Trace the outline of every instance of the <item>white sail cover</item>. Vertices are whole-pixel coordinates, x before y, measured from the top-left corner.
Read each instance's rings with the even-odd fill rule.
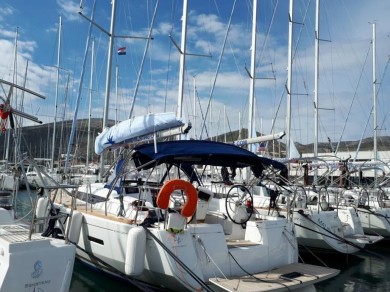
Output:
[[[175,112],[169,112],[167,113],[149,114],[132,118],[121,122],[111,127],[104,128],[103,132],[98,135],[95,140],[95,153],[100,154],[107,148],[121,145],[142,140],[156,132],[173,128],[181,127],[183,124],[182,120],[177,118]]]

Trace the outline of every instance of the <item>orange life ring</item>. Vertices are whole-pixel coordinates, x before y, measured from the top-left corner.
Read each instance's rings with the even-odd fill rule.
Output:
[[[163,185],[158,194],[156,202],[158,207],[162,209],[167,209],[169,205],[169,198],[173,191],[177,190],[181,190],[185,192],[187,199],[181,211],[181,215],[185,217],[191,217],[195,213],[197,205],[198,197],[197,192],[194,186],[190,182],[179,179],[174,179],[168,181]]]

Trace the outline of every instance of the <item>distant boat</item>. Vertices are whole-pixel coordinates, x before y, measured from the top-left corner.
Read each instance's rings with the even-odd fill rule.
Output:
[[[367,245],[377,242],[383,238],[382,236],[370,235],[365,234],[357,213],[354,208],[337,209],[329,208],[323,205],[325,203],[320,195],[312,190],[297,186],[288,186],[276,189],[270,189],[265,186],[255,186],[252,190],[254,194],[254,207],[262,214],[267,214],[275,216],[289,216],[290,213],[295,224],[298,242],[306,247],[313,248],[317,248],[330,251],[335,251],[346,254],[352,254],[358,252]]]

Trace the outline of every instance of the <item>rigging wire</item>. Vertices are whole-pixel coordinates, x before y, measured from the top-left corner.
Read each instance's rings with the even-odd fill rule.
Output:
[[[286,92],[286,86],[284,86],[280,96],[279,103],[276,110],[275,117],[273,120],[271,127],[271,134],[274,130],[276,119],[277,115],[278,116],[280,108],[281,108],[281,104],[283,100],[284,95]],[[303,25],[302,25],[300,30],[299,31],[297,39],[297,42],[293,51],[292,61],[293,60],[294,61],[298,50],[298,46],[299,46],[301,40],[301,36],[303,32]],[[309,7],[311,0],[309,0],[309,1],[303,16],[303,24],[305,23],[308,13]],[[285,81],[285,85],[287,82],[288,81]],[[307,86],[303,87],[306,88],[306,87]]]
[[[234,0],[233,6],[231,12],[229,19],[228,25],[226,31],[224,41],[222,47],[221,53],[218,60],[218,64],[216,70],[214,79],[213,83],[209,96],[208,104],[206,110],[205,116],[207,117],[210,106],[213,93],[219,70],[222,59],[222,58],[226,43],[228,34],[231,26],[232,19],[233,13],[235,9],[236,1],[238,0]],[[203,130],[205,126],[206,121],[204,120],[201,128],[200,135],[200,139],[202,139]]]
[[[357,95],[357,91],[364,72],[364,68],[365,66],[371,50],[371,45],[369,45],[363,65],[362,69],[359,76],[357,84],[355,89],[354,94],[349,107],[346,119],[345,120],[341,134],[335,150],[335,154],[339,153],[338,152],[339,147],[343,137],[348,120],[351,112],[352,106]]]
[[[166,84],[165,87],[164,107],[164,112],[166,112],[167,106],[168,93],[169,85],[169,78],[171,60],[172,48],[172,41],[168,37],[169,43],[169,50],[167,64]],[[176,13],[178,6],[178,1],[173,1],[172,3],[171,12],[172,10],[171,17],[171,26],[169,34],[169,37],[171,36],[174,28],[173,22],[175,17],[174,16]]]
[[[271,20],[269,24],[268,28],[262,48],[260,52],[260,55],[257,62],[256,61],[255,70],[260,66],[260,63],[263,58],[265,50],[266,44],[267,46],[268,41],[274,21],[276,13],[276,11],[278,7],[279,0],[277,0],[272,13]],[[271,62],[270,64],[273,77],[275,81],[274,80],[275,87],[276,85],[276,81],[274,69]],[[260,114],[256,115],[259,120],[260,118]],[[258,112],[259,113],[260,113],[259,109]],[[260,134],[263,135],[263,133]]]
[[[133,114],[134,106],[136,99],[139,87],[139,85],[141,77],[143,70],[144,63],[147,55],[152,34],[152,30],[153,28],[159,2],[159,0],[157,0],[155,8],[151,22],[147,39],[142,60],[139,69],[139,73],[138,71],[136,86],[134,91],[132,103],[129,115],[128,117],[131,118]]]

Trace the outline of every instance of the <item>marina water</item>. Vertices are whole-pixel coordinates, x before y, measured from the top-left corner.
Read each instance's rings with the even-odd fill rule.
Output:
[[[390,240],[382,240],[382,241],[370,246],[355,254],[349,255],[344,254],[314,251],[308,251],[303,248],[299,249],[301,258],[305,263],[309,263],[317,265],[325,264],[329,267],[339,269],[341,273],[336,277],[328,280],[316,285],[317,291],[330,291],[334,292],[339,291],[352,292],[357,291],[361,292],[366,291],[390,291]],[[70,292],[101,292],[141,291],[127,282],[100,272],[76,260],[70,288]],[[27,214],[31,209],[31,204],[32,200],[26,191],[20,191],[17,197],[17,213],[19,217]],[[36,191],[32,191],[33,197]]]

